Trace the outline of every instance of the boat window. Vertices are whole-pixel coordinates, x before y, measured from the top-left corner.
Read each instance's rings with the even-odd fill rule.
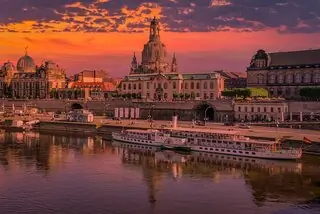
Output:
[[[255,152],[252,152],[253,155],[255,155]]]
[[[237,153],[235,152],[237,151],[233,150],[234,153]]]
[[[241,154],[244,152],[240,151],[238,152]]]
[[[245,152],[245,154],[250,154],[247,152]]]
[[[226,150],[223,149],[220,151],[224,152]]]
[[[230,150],[227,150],[227,152],[230,152]]]
[[[219,151],[219,149],[215,149],[215,151]]]

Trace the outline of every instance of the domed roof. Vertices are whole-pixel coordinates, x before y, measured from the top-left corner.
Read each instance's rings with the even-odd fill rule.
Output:
[[[30,57],[27,53],[19,59],[17,63],[17,66],[16,67],[19,72],[35,72],[36,68],[35,62],[34,61],[32,57]]]
[[[260,49],[260,51],[259,49],[255,55],[254,56],[255,61],[256,60],[259,59],[263,59],[267,60],[268,59],[268,55],[264,50]]]

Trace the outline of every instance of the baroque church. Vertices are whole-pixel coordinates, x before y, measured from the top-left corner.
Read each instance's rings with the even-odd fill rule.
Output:
[[[0,70],[0,98],[27,99],[43,99],[49,97],[49,93],[52,89],[57,88],[65,88],[65,83],[66,77],[65,70],[61,68],[55,63],[49,60],[44,60],[41,66],[36,66],[36,65],[32,57],[28,56],[27,49],[24,56],[20,57],[16,65],[9,61],[4,63]]]
[[[141,62],[139,64],[137,58],[134,52],[129,75],[125,76],[120,83],[118,88],[120,93],[124,95],[128,94],[148,100],[168,101],[176,99],[214,99],[219,98],[224,88],[224,78],[215,72],[207,73],[180,73],[178,67],[178,63],[175,53],[172,57],[171,63],[168,63],[166,45],[161,40],[159,19],[155,18],[150,22],[149,33],[149,41],[143,46]]]

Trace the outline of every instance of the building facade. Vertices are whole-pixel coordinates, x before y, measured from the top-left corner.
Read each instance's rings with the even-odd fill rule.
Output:
[[[57,64],[51,61],[44,61],[41,66],[36,66],[36,65],[32,57],[30,57],[26,51],[25,55],[18,59],[16,67],[13,63],[9,62],[4,63],[0,70],[0,97],[4,98],[25,99],[41,99],[48,98],[49,92],[53,89],[58,88],[62,88],[66,87],[65,70],[60,68]]]
[[[320,82],[320,49],[315,50],[307,50],[287,52],[268,53],[263,50],[258,50],[252,59],[250,65],[247,69],[247,87],[257,87],[266,88],[271,96],[290,98],[299,98],[299,93],[301,88],[311,86],[319,86]]]
[[[170,64],[166,60],[167,54],[166,45],[161,42],[160,35],[160,25],[158,20],[155,18],[150,22],[149,41],[144,46],[142,53],[142,59],[140,64],[138,63],[135,53],[131,63],[130,74],[124,77],[120,83],[118,89],[121,94],[132,94],[143,99],[154,100],[194,99],[215,99],[220,97],[221,92],[224,88],[224,78],[219,74],[215,72],[207,73],[183,74],[178,71],[178,65],[176,57],[174,53]]]
[[[234,109],[235,119],[238,121],[249,121],[253,122],[266,121],[283,121],[287,119],[289,114],[288,105],[289,104],[283,101],[238,101],[234,103]]]
[[[219,74],[224,78],[225,78],[224,82],[225,88],[229,89],[236,88],[246,88],[247,86],[247,74],[244,72],[228,72],[222,70],[218,71],[214,71]]]
[[[71,99],[102,100],[106,99],[111,98],[113,93],[115,94],[118,82],[109,76],[105,71],[101,70],[85,70],[75,75],[69,80],[67,88],[57,90],[53,90],[50,96],[57,99]]]

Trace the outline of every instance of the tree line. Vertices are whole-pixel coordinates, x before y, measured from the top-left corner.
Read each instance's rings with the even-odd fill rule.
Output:
[[[269,94],[267,90],[263,88],[235,88],[231,89],[226,89],[220,94],[224,97],[237,98],[245,98],[243,99],[250,97],[261,97],[265,98],[269,96]]]

